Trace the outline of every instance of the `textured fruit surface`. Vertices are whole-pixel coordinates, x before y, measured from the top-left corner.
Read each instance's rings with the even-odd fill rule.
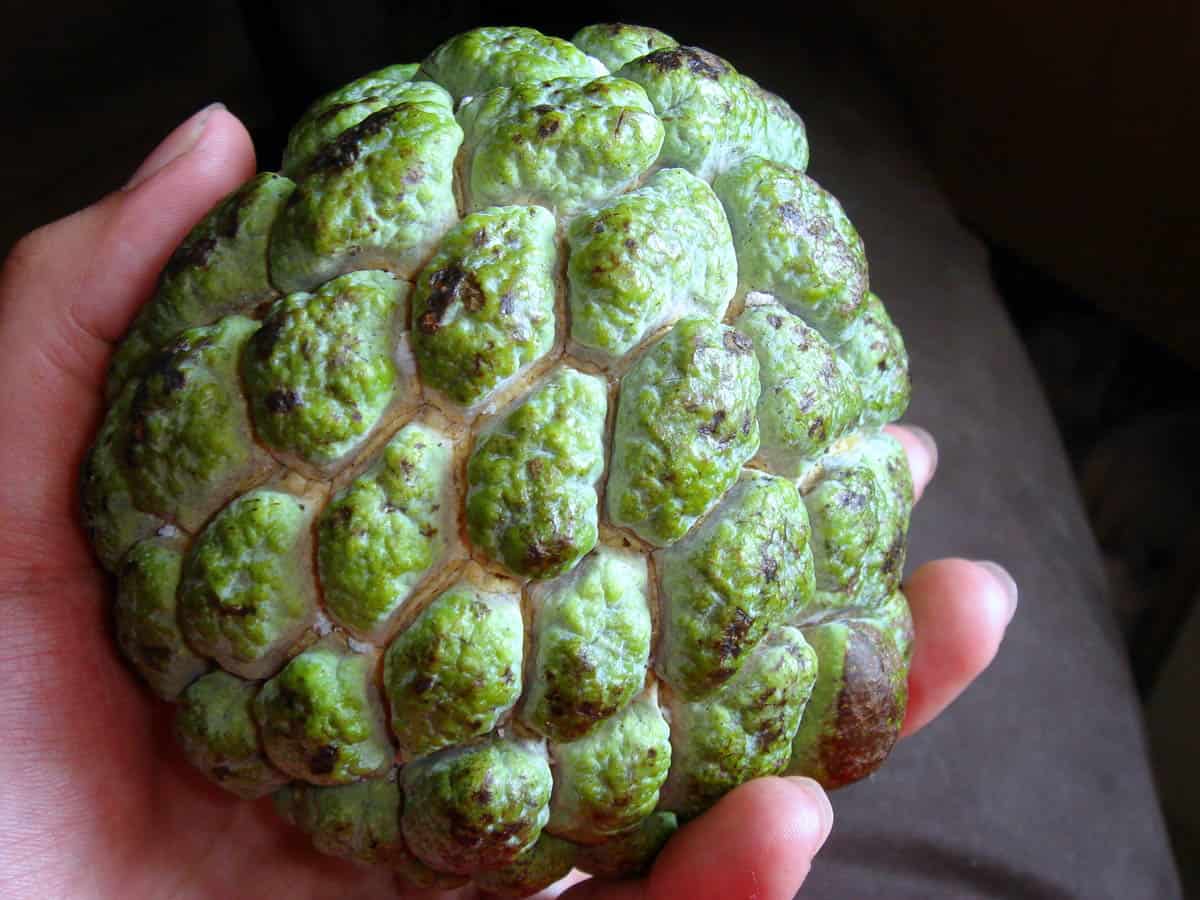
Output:
[[[379,69],[318,99],[291,131],[280,174],[261,173],[225,199],[185,238],[115,356],[106,388],[110,406],[83,470],[83,517],[101,563],[116,576],[115,629],[121,651],[155,694],[176,704],[176,733],[189,760],[217,784],[247,799],[271,794],[280,816],[309,835],[316,851],[390,869],[415,887],[476,886],[497,896],[526,897],[577,867],[602,878],[643,873],[673,832],[747,779],[789,771],[837,786],[868,776],[891,751],[905,714],[912,623],[901,585],[913,491],[903,450],[881,427],[903,415],[909,400],[908,360],[900,333],[869,284],[866,250],[844,209],[806,171],[810,152],[800,116],[725,60],[648,27],[596,24],[565,40],[524,28],[486,27],[451,38],[425,58]]]

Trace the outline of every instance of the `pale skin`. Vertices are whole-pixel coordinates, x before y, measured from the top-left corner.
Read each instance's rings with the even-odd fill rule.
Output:
[[[173,743],[167,705],[154,701],[116,654],[109,625],[109,587],[78,524],[77,472],[103,411],[101,388],[108,358],[174,246],[216,201],[255,172],[254,150],[242,124],[221,107],[209,107],[180,126],[150,155],[127,186],[80,212],[38,230],[14,246],[0,274],[0,473],[0,726],[0,895],[13,898],[60,896],[87,898],[395,897],[401,890],[388,874],[316,856],[304,837],[278,820],[267,800],[249,804],[219,790],[190,768]],[[829,800],[815,783],[800,778],[763,778],[740,787],[671,839],[646,879],[608,884],[573,876],[543,894],[578,900],[664,900],[668,897],[785,900],[797,892],[834,822]],[[945,558],[917,567],[905,584],[916,628],[905,738],[939,715],[991,663],[1016,606],[1016,587],[996,565]],[[937,448],[919,428],[892,427],[908,452],[918,498],[934,474]],[[445,897],[474,896],[468,889]]]

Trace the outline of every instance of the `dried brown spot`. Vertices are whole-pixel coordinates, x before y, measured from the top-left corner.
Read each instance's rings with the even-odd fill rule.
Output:
[[[638,248],[638,244],[636,240],[632,238],[627,238],[624,242],[625,248],[630,251],[636,251]]]
[[[549,137],[557,132],[561,126],[561,121],[556,117],[547,116],[540,121],[537,130],[538,137],[544,139]]]
[[[313,774],[322,775],[332,772],[338,757],[338,749],[332,745],[324,745],[315,752],[308,760],[308,767]]]
[[[165,275],[174,276],[187,269],[205,267],[217,247],[217,240],[209,235],[193,241],[186,242],[177,249],[170,259],[165,269]]]
[[[770,314],[766,317],[768,322],[773,328],[778,329],[783,325],[783,319],[776,314]]]
[[[732,619],[725,627],[717,646],[717,650],[720,657],[725,660],[736,658],[740,653],[747,636],[754,623],[754,619],[742,608],[738,607],[734,612]]]
[[[733,353],[740,355],[745,355],[753,352],[753,343],[749,338],[739,332],[731,330],[727,330],[724,334],[723,339],[723,344],[726,349]]]
[[[809,438],[818,441],[824,441],[827,435],[826,422],[823,418],[817,416],[810,424],[807,430]]]
[[[726,410],[717,410],[713,415],[711,420],[700,425],[698,431],[701,435],[710,436],[715,435],[720,428],[727,416]]]
[[[308,171],[313,173],[331,171],[347,168],[358,160],[361,155],[364,142],[387,127],[392,114],[392,109],[385,109],[368,117],[342,134],[317,154],[310,164]]]
[[[419,329],[426,334],[435,334],[440,327],[442,318],[451,304],[457,300],[462,303],[464,307],[473,312],[482,309],[487,301],[475,274],[452,264],[433,273],[429,281],[429,294],[426,300],[427,310],[419,319]]]
[[[295,391],[288,389],[277,389],[268,393],[264,400],[265,406],[271,413],[280,414],[288,414],[300,404],[299,396]]]
[[[433,685],[433,680],[430,676],[422,674],[413,680],[412,685],[412,689],[414,693],[420,695],[425,693],[431,689]]]
[[[569,557],[573,549],[573,543],[569,538],[558,536],[547,540],[536,540],[530,543],[525,553],[525,570],[527,574],[536,574],[547,571],[556,567]]]
[[[693,73],[713,80],[717,79],[728,71],[726,64],[718,57],[706,51],[697,48],[683,47],[676,47],[654,51],[643,58],[643,63],[654,66],[663,72],[677,70],[685,66]]]

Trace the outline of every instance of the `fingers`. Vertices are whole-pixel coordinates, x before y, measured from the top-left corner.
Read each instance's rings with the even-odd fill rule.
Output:
[[[911,470],[914,490],[914,500],[919,500],[937,468],[938,452],[936,443],[929,432],[916,426],[908,425],[889,425],[884,430],[900,441],[906,452]]]
[[[1004,569],[994,563],[975,563],[959,559],[946,559],[928,563],[915,571],[904,587],[914,621],[915,640],[909,678],[909,701],[902,736],[913,734],[943,711],[992,661],[1016,609],[1018,594],[1016,584]]]
[[[833,824],[832,808],[822,789],[808,778],[771,778],[750,781],[723,797],[709,812],[685,826],[667,843],[647,878],[630,882],[587,881],[563,893],[563,900],[740,900],[791,900],[806,878],[812,860],[825,841]]]

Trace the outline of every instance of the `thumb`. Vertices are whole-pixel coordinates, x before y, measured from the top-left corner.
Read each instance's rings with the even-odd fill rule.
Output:
[[[828,798],[815,780],[796,777],[771,777],[750,781],[723,797],[710,811],[681,829],[664,848],[647,877],[641,882],[604,882],[594,879],[580,884],[565,893],[562,900],[672,900],[683,897],[694,900],[792,900],[806,878],[813,858],[827,839],[834,818]]]
[[[137,310],[153,291],[159,273],[174,248],[211,207],[254,173],[255,159],[250,137],[241,123],[220,104],[212,104],[182,123],[151,153],[126,186],[85,209],[34,231],[15,245],[0,276],[4,313],[1,335],[4,347],[25,347],[81,384],[97,388],[112,344],[120,338]]]
[[[0,487],[0,511],[30,522],[71,515],[73,478],[64,477],[65,468],[78,466],[102,410],[102,383],[112,347],[154,289],[157,277],[173,249],[211,207],[254,173],[255,161],[250,137],[240,122],[220,105],[212,105],[181,124],[154,150],[126,186],[85,209],[39,229],[17,242],[0,271],[0,420],[6,424],[5,440],[0,443],[0,469],[10,476]]]

